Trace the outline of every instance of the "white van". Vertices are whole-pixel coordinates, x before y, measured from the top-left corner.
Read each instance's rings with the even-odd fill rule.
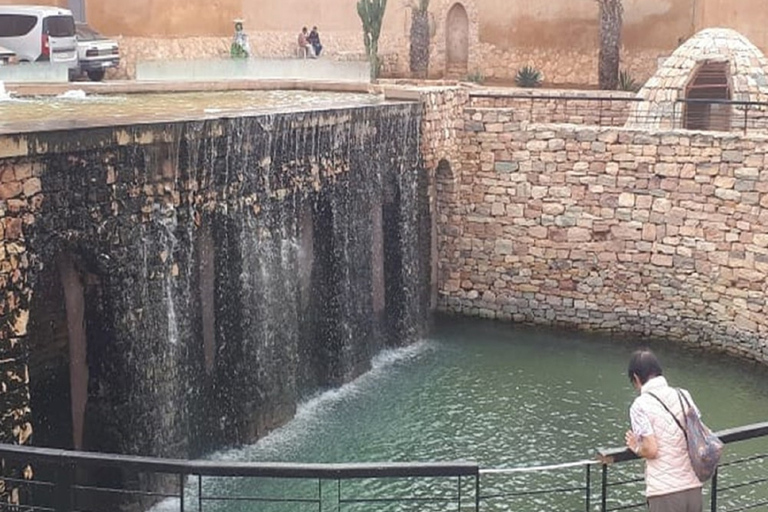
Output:
[[[18,6],[0,5],[0,45],[15,52],[18,62],[48,62],[64,64],[71,69],[76,69],[78,64],[77,55],[77,43],[75,35],[75,21],[71,11],[66,9],[48,6],[16,5]]]

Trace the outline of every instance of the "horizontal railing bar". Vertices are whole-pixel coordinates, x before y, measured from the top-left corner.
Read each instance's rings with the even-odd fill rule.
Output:
[[[748,462],[754,461],[755,460],[759,460],[768,458],[768,454],[761,454],[740,459],[732,460],[727,462],[721,463],[717,466],[721,469],[724,467],[741,464]]]
[[[19,478],[3,477],[2,480],[6,482],[22,484],[32,487],[33,486],[54,488],[56,484],[52,482],[37,480],[32,480]]]
[[[723,430],[716,432],[716,435],[726,444],[734,442],[747,440],[765,436],[768,436],[768,422],[761,423],[755,424]]]
[[[679,103],[700,104],[721,104],[728,105],[751,106],[755,106],[768,107],[768,103],[764,102],[751,101],[747,100],[737,100],[715,99],[684,98],[679,98],[674,101]]]
[[[507,94],[491,91],[471,92],[469,97],[496,99],[528,100],[532,102],[539,100],[544,100],[581,101],[620,102],[644,102],[649,101],[644,98],[635,96],[621,97],[590,95],[550,95],[546,94],[536,95],[531,95],[515,93]],[[720,104],[731,105],[768,107],[768,102],[745,100],[711,99],[691,98],[678,98],[673,101],[680,103],[703,104]],[[474,109],[483,107],[469,107]]]
[[[93,493],[110,494],[132,495],[152,497],[171,498],[177,498],[181,496],[177,494],[160,493],[135,489],[122,489],[77,485],[72,485],[72,488],[78,491]]]
[[[342,499],[338,502],[342,504],[363,503],[388,503],[411,502],[427,502],[442,503],[447,502],[451,503],[456,501],[457,497],[453,496],[454,497],[440,498],[391,498],[349,499]]]
[[[744,482],[727,486],[718,486],[718,492],[725,492],[731,490],[749,486],[768,482],[768,478],[762,478],[764,479],[753,480],[748,482]]]
[[[752,439],[765,436],[768,436],[768,422],[763,422],[719,431],[715,433],[724,444]],[[626,447],[619,448],[602,448],[598,450],[599,458],[606,463],[611,463],[622,462],[637,459],[637,455]]]
[[[765,501],[764,501],[737,508],[731,509],[726,512],[739,512],[745,510],[749,510],[766,505],[768,505],[768,500],[767,500]]]
[[[585,486],[580,487],[562,488],[549,488],[537,490],[505,493],[489,495],[481,495],[480,499],[489,499],[503,497],[517,497],[544,494],[549,494],[555,492],[574,492],[578,491],[582,492],[585,491]]]
[[[593,459],[584,460],[567,463],[557,464],[542,466],[537,466],[514,468],[482,469],[479,470],[480,475],[500,474],[521,473],[544,471],[556,470],[574,467],[579,467],[602,464],[601,460]]]
[[[647,504],[644,502],[640,502],[633,504],[629,505],[625,505],[614,508],[608,508],[607,507],[606,512],[615,512],[621,510],[626,510],[636,508],[643,507]]]
[[[644,478],[633,478],[631,479],[613,482],[606,484],[606,487],[612,487],[629,484],[644,481]]]
[[[248,496],[206,496],[199,498],[201,501],[222,502],[226,502],[230,501],[235,502],[251,502],[274,503],[320,503],[320,499],[300,498],[263,498]]]
[[[511,99],[532,100],[530,101],[541,100],[596,101],[636,102],[646,101],[645,99],[634,96],[618,97],[591,95],[579,96],[581,95],[550,95],[546,94],[536,95],[530,95],[514,93],[509,94],[497,93],[490,91],[484,91],[480,93],[470,93],[470,97],[501,99]]]
[[[191,475],[214,476],[232,476],[343,479],[393,477],[428,477],[473,476],[478,474],[479,468],[476,463],[468,462],[436,463],[407,463],[313,464],[229,462],[198,460],[165,459],[102,453],[73,451],[17,445],[0,444],[0,456],[8,458],[12,456],[23,458],[25,462],[43,462],[56,460],[57,465],[72,465],[79,464],[118,467],[144,472],[165,473],[182,473]]]

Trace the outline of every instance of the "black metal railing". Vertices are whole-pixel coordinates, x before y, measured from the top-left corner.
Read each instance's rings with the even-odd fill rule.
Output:
[[[31,479],[4,477],[5,489],[18,489],[23,507],[13,508],[0,504],[0,511],[109,512],[116,510],[146,510],[164,501],[167,508],[181,512],[200,512],[219,509],[221,504],[258,505],[260,511],[285,510],[286,504],[296,511],[353,510],[365,505],[367,510],[387,510],[398,504],[397,510],[405,510],[417,503],[422,511],[431,504],[440,506],[440,510],[460,510],[468,505],[477,510],[475,494],[479,469],[476,463],[459,462],[455,463],[303,464],[160,459],[0,444],[0,456],[6,465],[30,466],[38,476]]]
[[[603,126],[623,126],[627,121],[634,105],[644,100],[633,96],[613,96],[606,94],[532,94],[512,93],[506,94],[476,93],[471,96],[470,108],[505,108],[513,111],[515,121],[526,121],[534,123],[556,123]]]
[[[189,512],[240,510],[315,512],[338,511],[425,512],[519,510],[542,510],[605,512],[639,509],[643,507],[641,467],[633,453],[623,448],[601,449],[595,459],[530,468],[482,469],[473,462],[393,464],[302,464],[158,459],[0,444],[0,456],[5,468],[29,468],[25,476],[7,475],[2,480],[5,491],[15,489],[21,499],[21,507],[0,504],[0,511],[103,512],[118,510],[143,511],[162,503],[162,510]],[[768,452],[764,440],[768,439],[767,422],[722,431],[717,433],[726,445],[745,441],[760,444],[754,448],[749,444],[746,455],[725,459],[707,488],[710,512],[736,512],[768,509]]]
[[[768,508],[768,446],[762,445],[767,453],[754,453],[747,456],[723,461],[710,482],[708,488],[710,512],[736,512],[763,508]],[[629,502],[618,500],[616,504],[610,505],[609,498],[616,490],[629,485],[637,486],[642,482],[642,478],[619,473],[619,478],[611,481],[609,469],[620,463],[638,460],[637,455],[625,448],[598,450],[601,462],[602,472],[601,512],[612,512],[622,510],[635,509],[645,506],[645,501]],[[718,437],[727,445],[734,443],[768,437],[768,422],[717,431]],[[719,495],[739,489],[749,488],[753,490],[762,485],[762,494],[756,493],[753,501],[734,506],[720,506]],[[749,463],[748,471],[739,471],[731,478],[724,478],[722,474],[733,468],[744,468]]]
[[[503,108],[511,110],[515,121],[526,121],[536,123],[558,123],[598,126],[628,126],[636,128],[671,129],[680,129],[706,131],[744,132],[768,130],[768,102],[708,99],[684,99],[650,102],[638,97],[603,94],[557,94],[489,93],[473,93],[470,108]]]

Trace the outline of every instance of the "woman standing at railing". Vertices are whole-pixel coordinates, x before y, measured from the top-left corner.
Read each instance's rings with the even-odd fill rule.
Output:
[[[684,390],[677,390],[669,386],[662,374],[662,368],[656,357],[649,349],[635,351],[629,362],[628,375],[634,387],[640,394],[633,402],[630,409],[631,429],[625,434],[625,441],[628,448],[645,460],[646,496],[650,512],[701,512],[703,504],[702,495],[702,483],[695,474],[690,462],[685,435],[678,422],[684,422],[683,400],[687,399],[692,408],[696,407],[689,393]]]

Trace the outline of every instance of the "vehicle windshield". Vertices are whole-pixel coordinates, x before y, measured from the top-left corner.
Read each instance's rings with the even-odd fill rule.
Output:
[[[75,25],[73,16],[61,15],[51,16],[44,19],[43,31],[52,37],[73,37],[75,34]]]
[[[76,26],[76,34],[79,40],[94,40],[101,39],[101,35],[88,25],[79,23]]]

